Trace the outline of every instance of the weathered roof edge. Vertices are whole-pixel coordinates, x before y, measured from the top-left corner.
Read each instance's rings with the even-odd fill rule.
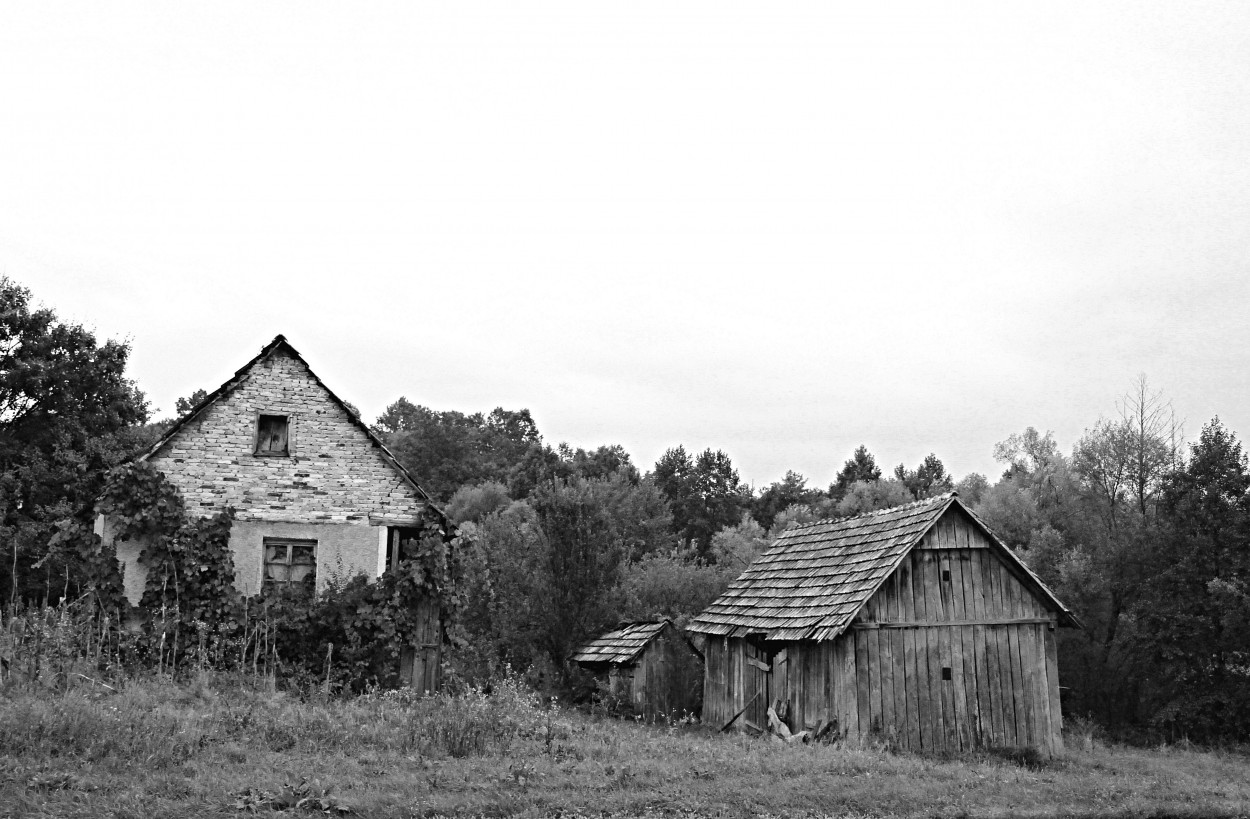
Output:
[[[259,353],[239,369],[221,385],[197,404],[185,415],[175,421],[159,440],[135,460],[146,461],[168,443],[179,431],[205,412],[212,405],[232,392],[246,380],[255,366],[284,346],[294,358],[304,365],[314,380],[347,415],[353,424],[363,431],[372,444],[379,448],[384,458],[399,475],[446,522],[448,518],[445,513],[378,437],[315,372],[304,358],[281,333],[263,347]]]
[[[826,625],[816,625],[809,628],[802,639],[824,640],[835,638],[844,632],[860,609],[866,604],[898,567],[902,560],[941,517],[958,493],[952,491],[934,497],[917,500],[856,515],[828,518],[801,524],[793,524],[783,531],[760,555],[769,553],[788,536],[805,528],[880,516],[913,507],[928,506],[933,507],[932,517],[924,528],[900,554],[880,580],[860,602],[855,610],[841,627]],[[719,625],[699,623],[700,614],[691,621],[691,626],[702,626],[688,630],[711,636],[727,636],[734,637],[754,633],[746,626],[732,626],[724,628]]]
[[[1041,594],[1051,602],[1058,611],[1060,624],[1083,628],[1083,623],[1054,593],[998,536],[995,532],[960,499],[956,490],[937,496],[863,514],[821,520],[789,527],[773,542],[774,546],[789,534],[811,526],[822,525],[875,516],[908,507],[929,504],[933,505],[932,517],[927,524],[897,556],[882,577],[861,599],[856,609],[841,627],[815,626],[810,628],[803,639],[824,640],[836,638],[846,631],[864,605],[875,595],[908,555],[952,506],[956,505],[987,534],[991,541],[1010,564],[1023,572]],[[690,630],[715,636],[738,636],[744,626],[735,626],[723,632],[701,628],[693,628]],[[697,616],[691,625],[698,623]]]
[[[898,556],[890,565],[889,569],[864,597],[856,611],[840,629],[833,630],[826,627],[813,627],[809,632],[809,640],[819,632],[825,632],[820,638],[827,639],[835,638],[846,631],[858,613],[880,589],[901,564],[952,506],[956,506],[968,515],[970,519],[982,529],[1011,564],[1022,571],[1037,588],[1058,610],[1060,624],[1083,628],[1081,621],[1057,596],[971,508],[960,500],[955,490],[925,500],[932,501],[945,496],[946,502],[934,505],[935,511],[928,524]],[[891,509],[898,509],[911,504],[905,504]]]
[[[948,500],[958,495],[957,491],[952,491],[933,496],[863,513],[838,517],[825,518],[804,523],[793,523],[784,530],[777,538],[777,541],[791,533],[806,528],[821,525],[826,525],[861,519],[881,516],[911,507],[930,505],[936,508],[939,504],[935,502],[943,499]]]
[[[908,546],[900,551],[899,555],[889,564],[889,568],[861,599],[857,608],[840,628],[832,629],[828,627],[813,627],[809,632],[809,639],[833,639],[845,632],[863,608],[898,569],[904,559],[914,550],[916,546],[951,507],[958,502],[962,508],[962,503],[958,501],[957,491],[951,492],[878,511],[879,512],[894,511],[907,506],[919,506],[925,504],[931,504],[933,508],[930,519],[921,531],[917,533]],[[873,512],[861,517],[867,517],[877,513]],[[820,638],[816,638],[816,634],[821,632]]]
[[[657,619],[619,622],[615,628],[583,643],[568,654],[570,659],[575,655],[581,653],[584,648],[616,632],[632,626],[647,625],[661,625],[660,629],[649,639],[641,645],[621,663],[629,663],[635,661],[651,642],[667,628],[672,628],[700,658],[705,657],[703,653],[686,634],[686,630],[680,627],[669,617],[661,617]],[[573,662],[611,662],[609,661],[583,661],[573,660]]]

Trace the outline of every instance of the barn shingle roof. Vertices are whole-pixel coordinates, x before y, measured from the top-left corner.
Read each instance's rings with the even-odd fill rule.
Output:
[[[628,663],[633,661],[653,638],[672,622],[663,618],[658,621],[635,622],[629,623],[588,642],[577,649],[571,656],[572,661],[586,663]]]
[[[754,560],[729,588],[688,626],[689,630],[714,635],[740,636],[758,633],[771,640],[830,640],[846,629],[860,610],[911,549],[952,505],[957,505],[987,532],[1003,558],[1021,569],[1035,585],[1040,596],[1048,599],[1062,616],[1075,621],[1070,612],[952,492],[931,498],[850,518],[826,520],[790,528]]]

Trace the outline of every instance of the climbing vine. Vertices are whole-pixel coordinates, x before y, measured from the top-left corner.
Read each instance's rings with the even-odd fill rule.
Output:
[[[416,535],[401,540],[398,565],[373,582],[360,575],[340,586],[324,589],[312,606],[295,592],[281,591],[269,594],[261,601],[266,619],[275,624],[277,653],[292,674],[311,680],[320,679],[339,689],[359,691],[370,685],[392,687],[400,684],[400,663],[405,651],[419,649],[422,609],[436,601],[446,637],[455,640],[459,599],[459,563],[457,554],[460,538],[449,535],[442,520],[432,514],[418,524]]]
[[[244,600],[234,587],[234,568],[229,542],[233,513],[228,508],[209,518],[190,517],[178,489],[152,464],[140,462],[116,468],[103,495],[97,503],[96,512],[109,516],[116,541],[135,540],[143,544],[138,560],[146,569],[145,589],[140,604],[146,634],[155,642],[161,663],[167,652],[175,666],[192,649],[204,650],[207,638],[216,646],[238,637]]]
[[[109,516],[116,541],[135,540],[143,545],[139,560],[147,571],[142,607],[147,659],[178,669],[193,660],[199,667],[236,668],[346,690],[362,690],[369,685],[398,686],[403,652],[420,648],[421,614],[436,603],[444,632],[437,637],[457,640],[460,603],[458,539],[441,516],[431,511],[401,541],[398,564],[374,582],[362,575],[328,586],[312,599],[305,589],[278,587],[245,600],[235,587],[233,558],[228,544],[233,515],[229,509],[209,518],[191,517],[177,488],[152,465],[142,462],[115,469],[95,511]]]

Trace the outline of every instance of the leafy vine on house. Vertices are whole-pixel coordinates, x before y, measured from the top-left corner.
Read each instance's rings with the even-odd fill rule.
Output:
[[[272,668],[284,673],[336,678],[343,685],[406,683],[428,691],[439,688],[443,647],[457,604],[454,532],[443,513],[346,403],[326,387],[284,337],[278,336],[229,380],[188,410],[133,464],[119,469],[97,507],[96,530],[105,549],[115,549],[127,601],[136,607],[158,661],[185,662],[192,651],[197,662]]]

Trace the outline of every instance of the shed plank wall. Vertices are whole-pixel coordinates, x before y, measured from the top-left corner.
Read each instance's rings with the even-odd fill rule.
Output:
[[[861,610],[859,623],[834,641],[769,644],[767,651],[740,638],[714,637],[708,640],[703,709],[705,721],[720,727],[758,691],[762,694],[738,720],[765,728],[768,704],[787,699],[794,731],[816,726],[822,719],[836,722],[839,733],[852,738],[877,733],[908,749],[958,751],[990,746],[1032,746],[1049,753],[1062,748],[1053,616],[992,549],[986,537],[963,516],[951,514],[942,519]],[[762,672],[750,660],[775,663],[773,674]],[[1052,624],[991,622],[1050,618]],[[951,680],[943,680],[943,669],[950,669]]]

